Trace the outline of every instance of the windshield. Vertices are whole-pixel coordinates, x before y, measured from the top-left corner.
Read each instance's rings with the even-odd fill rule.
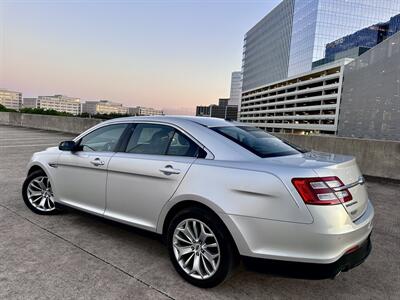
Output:
[[[247,126],[225,126],[223,127],[216,127],[210,128],[213,130],[231,140],[262,158],[282,156],[298,154],[305,152],[300,149],[292,145],[271,135],[264,131],[255,127]]]

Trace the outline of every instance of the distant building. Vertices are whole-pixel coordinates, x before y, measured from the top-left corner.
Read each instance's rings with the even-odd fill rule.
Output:
[[[25,108],[35,108],[39,107],[37,105],[38,99],[36,98],[23,98],[23,100],[22,107]]]
[[[229,105],[229,103],[230,99],[228,98],[219,98],[218,102],[218,106],[223,107],[225,107]]]
[[[136,107],[129,107],[128,110],[128,114],[136,116],[149,116],[158,115],[162,115],[164,114],[162,110],[159,110],[152,108],[138,106]]]
[[[0,89],[0,104],[4,106],[9,109],[19,110],[21,108],[22,104],[22,93],[3,89]]]
[[[209,117],[211,114],[210,115],[211,109],[212,106],[216,106],[217,105],[210,105],[208,106],[197,106],[196,109],[196,116],[204,116]]]
[[[232,72],[231,79],[230,96],[229,101],[229,105],[234,105],[238,106],[240,105],[242,86],[242,76],[240,71],[235,71],[237,72]]]
[[[400,0],[386,0],[382,1],[370,0],[284,0],[246,33],[244,40],[242,66],[243,78],[243,91],[247,91],[303,73],[311,71],[313,62],[324,58],[326,44],[366,27],[389,19],[392,16],[400,12]],[[399,21],[394,19],[390,25],[393,31],[399,25]]]
[[[91,115],[102,114],[128,114],[128,108],[123,106],[122,104],[113,102],[106,100],[101,100],[99,101],[86,101],[86,102],[82,104],[82,111],[83,113],[87,113]]]
[[[56,111],[69,113],[75,115],[81,114],[81,103],[79,98],[65,96],[63,95],[55,95],[53,96],[38,96],[37,106],[42,109],[49,110],[56,110]]]
[[[227,120],[236,121],[238,116],[238,106],[236,105],[229,105],[229,98],[221,98],[218,105],[212,104],[214,105],[204,106],[197,106],[196,109],[196,116],[200,116],[211,117],[219,118]]]

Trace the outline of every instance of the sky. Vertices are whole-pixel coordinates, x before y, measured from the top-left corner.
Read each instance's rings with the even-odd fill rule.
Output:
[[[56,0],[38,1],[0,0],[0,88],[23,92],[23,97],[59,94],[78,97],[84,100],[94,100],[105,99],[122,103],[128,106],[147,106],[161,109],[170,114],[194,114],[195,106],[217,103],[218,98],[229,97],[231,72],[241,70],[243,35],[274,7],[278,4],[281,0],[251,1],[206,1],[176,1],[80,0],[60,1]]]

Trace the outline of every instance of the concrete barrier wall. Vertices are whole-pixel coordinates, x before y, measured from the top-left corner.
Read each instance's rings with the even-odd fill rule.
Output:
[[[400,180],[400,141],[390,141],[363,139],[348,138],[325,136],[307,136],[303,135],[277,134],[277,136],[287,140],[292,143],[307,150],[312,150],[350,155],[355,156],[358,164],[363,174],[371,176]]]
[[[103,120],[96,119],[56,116],[33,114],[24,114],[12,112],[0,112],[0,124],[6,124],[10,125],[41,129],[58,131],[76,134],[78,134],[95,125],[101,122]]]
[[[328,136],[313,136],[282,134],[275,134],[305,149],[342,154],[352,155],[356,157],[359,166],[364,175],[400,180],[400,141],[389,141],[347,138]],[[4,112],[0,112],[0,124],[59,131],[78,134],[95,125],[103,121],[98,119],[90,119],[71,117],[52,116]]]

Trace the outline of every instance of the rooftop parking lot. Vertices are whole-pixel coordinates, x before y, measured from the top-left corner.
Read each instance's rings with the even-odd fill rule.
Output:
[[[376,213],[372,238],[373,248],[371,255],[364,264],[333,279],[313,280],[279,276],[268,271],[254,272],[241,266],[235,275],[219,287],[207,290],[194,287],[182,280],[172,267],[166,250],[158,236],[73,210],[54,216],[40,216],[33,213],[23,203],[20,189],[26,174],[25,167],[32,153],[56,145],[63,140],[72,139],[71,135],[61,133],[0,125],[0,299],[53,298],[100,298],[113,299],[128,298],[143,299],[147,298],[240,299],[294,298],[355,299],[400,299],[400,184],[368,180],[367,185]]]

